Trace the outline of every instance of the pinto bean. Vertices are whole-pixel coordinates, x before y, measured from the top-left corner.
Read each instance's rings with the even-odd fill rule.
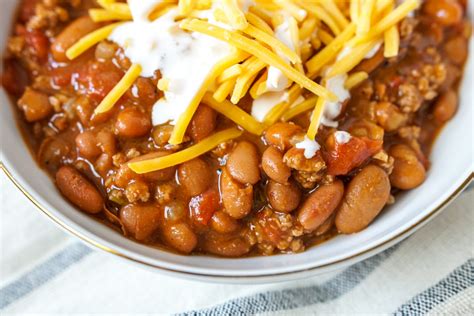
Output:
[[[368,165],[358,174],[353,178],[346,189],[346,193],[337,213],[335,223],[339,232],[347,234],[361,231],[369,225],[381,211],[387,202],[390,195],[390,182],[388,176],[384,170],[374,165]]]
[[[182,164],[178,167],[178,178],[181,184],[190,196],[195,196],[200,194],[204,192],[210,185],[212,178],[211,170],[207,163],[203,159],[197,158],[186,162]]]
[[[25,91],[22,96],[18,101],[18,105],[24,113],[25,117],[28,122],[33,122],[41,120],[49,116],[53,112],[53,108],[49,101],[48,95],[44,93],[34,90],[28,87]]]
[[[139,241],[144,241],[150,238],[154,232],[158,229],[160,221],[161,214],[161,210],[157,205],[153,204],[128,204],[121,208],[119,213],[120,219],[128,233],[130,233],[133,237]]]
[[[96,137],[91,131],[84,131],[76,136],[75,141],[76,147],[80,155],[88,159],[92,159],[100,155],[101,153]]]
[[[220,184],[221,196],[224,207],[224,211],[228,214],[234,218],[239,219],[244,217],[249,214],[252,208],[253,202],[253,185],[243,185],[234,180],[226,169],[224,168],[222,172],[220,180]]]
[[[66,55],[66,51],[82,37],[98,28],[99,24],[95,23],[91,20],[89,16],[84,16],[75,20],[66,27],[62,31],[55,39],[52,44],[51,48],[52,54],[55,60],[59,62],[66,62],[69,60]]]
[[[258,151],[255,145],[249,142],[245,141],[240,141],[231,153],[228,158],[226,167],[232,177],[236,180],[243,184],[247,184],[248,183],[253,184],[257,183],[260,179],[259,160],[259,156]]]
[[[458,104],[458,97],[457,93],[453,90],[449,89],[438,98],[434,105],[433,114],[436,121],[440,124],[444,123],[448,121],[453,117],[457,110]]]
[[[120,136],[127,137],[139,137],[147,135],[150,131],[152,126],[150,118],[147,114],[134,107],[130,107],[121,111],[118,116],[116,121],[115,128],[117,132]]]
[[[409,146],[402,144],[398,144],[390,147],[389,153],[394,159],[394,167],[390,177],[390,181],[392,186],[405,190],[412,189],[422,184],[426,177],[426,171],[424,166],[418,159],[416,153]]]
[[[298,207],[301,197],[301,192],[297,185],[293,182],[289,182],[288,184],[283,184],[270,180],[267,185],[267,197],[270,204],[274,210],[281,212],[288,213],[294,210]]]
[[[177,250],[183,253],[190,253],[196,246],[198,241],[196,235],[187,223],[179,223],[172,225],[166,225],[162,231],[164,239],[168,244]]]
[[[213,235],[205,240],[203,244],[203,249],[208,252],[217,255],[225,257],[239,257],[244,255],[250,251],[251,247],[248,241],[241,237],[231,237],[231,238]]]
[[[264,135],[267,144],[274,146],[278,148],[283,151],[287,149],[292,146],[295,140],[295,136],[298,136],[302,134],[302,129],[300,126],[290,123],[286,123],[278,122],[269,127],[266,131]]]
[[[60,191],[66,198],[83,211],[94,214],[102,211],[104,200],[103,198],[95,186],[90,182],[76,169],[70,166],[63,166],[56,172],[56,184]]]
[[[262,158],[262,168],[268,177],[277,182],[283,184],[288,182],[288,179],[291,175],[291,170],[283,161],[283,155],[281,151],[274,147],[270,146],[264,152]]]
[[[216,121],[217,113],[213,109],[209,107],[204,105],[200,105],[196,111],[190,123],[189,133],[193,141],[197,142],[207,137],[212,133],[216,126]]]
[[[104,129],[99,132],[96,137],[97,138],[98,146],[100,147],[101,151],[109,155],[114,155],[116,152],[116,143],[115,136],[111,131],[107,130]]]
[[[456,24],[461,22],[463,14],[463,10],[460,4],[455,0],[428,0],[424,2],[423,11],[429,16],[441,24],[447,26]]]
[[[451,61],[457,65],[463,65],[467,58],[468,54],[468,47],[467,40],[462,36],[456,36],[448,41],[444,46],[444,50]]]
[[[341,201],[344,193],[344,186],[340,180],[337,180],[330,184],[321,186],[311,193],[299,209],[297,218],[306,231],[313,231],[325,222],[337,208]]]
[[[213,215],[211,219],[211,227],[216,231],[219,233],[230,233],[238,229],[239,225],[236,220],[223,211],[218,211],[213,214]]]

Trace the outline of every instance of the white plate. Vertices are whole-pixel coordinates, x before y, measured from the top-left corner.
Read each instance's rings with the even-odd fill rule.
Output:
[[[4,90],[0,89],[0,120],[2,143],[1,159],[4,171],[27,197],[45,214],[64,229],[90,245],[160,272],[199,280],[246,283],[283,281],[323,273],[349,265],[373,255],[400,241],[425,224],[436,215],[461,192],[473,177],[473,96],[472,92],[473,72],[473,59],[471,54],[465,73],[460,95],[461,99],[458,113],[445,127],[435,144],[431,157],[432,165],[426,181],[422,186],[399,197],[394,205],[388,208],[365,230],[357,234],[346,236],[338,236],[301,254],[283,255],[236,259],[229,259],[201,256],[182,256],[162,251],[139,244],[124,237],[72,207],[60,195],[51,180],[35,163],[20,135],[11,106]],[[0,15],[0,52],[4,52],[4,47],[17,1],[13,0],[3,0]],[[474,50],[471,39],[470,52]]]

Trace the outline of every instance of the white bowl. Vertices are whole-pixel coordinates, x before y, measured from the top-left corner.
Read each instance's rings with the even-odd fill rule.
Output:
[[[47,216],[66,231],[76,236],[87,244],[163,273],[200,280],[241,283],[272,282],[301,278],[334,270],[354,263],[380,252],[407,237],[435,216],[465,188],[473,177],[473,103],[472,84],[474,77],[472,53],[465,71],[461,92],[461,100],[458,113],[446,126],[435,143],[431,157],[432,165],[425,183],[420,187],[397,197],[396,203],[387,209],[365,230],[356,234],[336,237],[303,253],[297,254],[235,259],[229,259],[201,256],[182,256],[144,246],[126,238],[74,208],[59,194],[51,179],[36,164],[22,138],[16,124],[13,108],[3,89],[0,90],[0,120],[2,143],[1,159],[3,163],[2,168],[19,189]],[[2,9],[0,13],[0,52],[4,51],[15,7],[19,1],[8,0],[2,2]],[[472,39],[469,47],[474,51]]]

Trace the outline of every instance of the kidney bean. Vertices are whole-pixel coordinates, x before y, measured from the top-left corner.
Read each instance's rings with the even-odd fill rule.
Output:
[[[265,132],[264,137],[267,143],[268,144],[276,147],[283,151],[287,149],[292,146],[295,141],[295,137],[301,136],[303,132],[301,127],[297,125],[290,123],[286,123],[278,122],[269,127]]]
[[[321,186],[311,193],[300,208],[297,217],[304,229],[308,231],[313,231],[325,222],[337,208],[341,201],[344,193],[344,186],[340,180],[337,180],[330,184]]]
[[[178,168],[178,178],[180,183],[188,194],[191,196],[195,196],[200,194],[204,192],[210,185],[212,180],[212,175],[211,170],[207,163],[203,159],[197,158],[181,164]]]
[[[53,108],[49,101],[48,95],[44,93],[34,90],[28,87],[25,91],[22,96],[18,101],[18,105],[24,113],[25,117],[28,122],[33,122],[41,120],[47,117],[52,114]]]
[[[226,233],[230,233],[237,230],[239,227],[239,225],[236,220],[223,211],[218,211],[213,214],[213,215],[211,219],[211,227],[216,231],[223,234]]]
[[[209,237],[204,241],[203,245],[203,249],[208,252],[217,255],[225,257],[239,257],[244,255],[249,252],[251,248],[249,243],[241,237],[234,237],[214,236],[214,235]]]
[[[329,218],[324,221],[313,233],[316,236],[320,236],[325,234],[329,232],[334,226],[335,222],[336,212],[333,212],[329,217]]]
[[[175,175],[176,169],[175,167],[169,167],[164,169],[151,172],[140,175],[150,181],[161,181],[159,182],[171,180]],[[157,151],[140,156],[129,161],[130,162],[134,162],[147,160],[162,157],[171,153],[164,151]],[[130,170],[132,173],[134,172]]]
[[[75,141],[77,150],[81,156],[88,159],[92,159],[100,155],[101,153],[96,137],[91,131],[84,131],[76,136]]]
[[[179,223],[172,225],[165,225],[162,231],[164,240],[171,246],[177,250],[183,253],[189,253],[196,247],[198,239],[196,235],[187,223]]]
[[[402,144],[398,144],[390,147],[389,153],[394,159],[394,167],[390,177],[390,181],[392,186],[405,190],[412,189],[422,184],[426,177],[426,170],[422,163],[418,160],[417,155],[409,146]]]
[[[453,117],[457,110],[458,104],[458,95],[454,90],[450,89],[445,92],[439,96],[434,105],[433,114],[436,122],[440,124],[444,123],[448,121]]]
[[[224,167],[220,179],[220,186],[221,196],[224,207],[224,211],[231,216],[238,219],[242,218],[249,214],[252,208],[253,202],[253,185],[243,185],[234,180]]]
[[[94,214],[102,211],[104,202],[103,198],[95,186],[90,182],[76,169],[70,166],[63,166],[56,172],[56,184],[60,191],[66,198],[83,211]]]
[[[281,212],[288,213],[294,210],[298,207],[301,197],[301,192],[297,185],[293,182],[289,182],[288,184],[283,184],[276,182],[270,179],[267,185],[267,197],[270,204],[274,210]]]
[[[211,108],[204,105],[200,105],[196,111],[190,123],[189,133],[194,142],[198,142],[203,139],[210,135],[214,130],[216,126],[216,119],[217,115],[215,111]]]
[[[346,189],[345,195],[341,205],[337,211],[335,224],[339,232],[347,234],[361,231],[369,225],[381,211],[387,202],[390,195],[390,182],[388,176],[384,170],[374,165],[369,165],[364,168],[351,181]]]
[[[262,168],[268,177],[275,181],[283,184],[288,182],[288,179],[291,175],[291,170],[283,161],[283,155],[281,151],[274,147],[270,146],[264,152],[262,156]]]
[[[150,116],[139,109],[135,107],[130,107],[121,111],[118,116],[116,121],[115,128],[117,132],[120,136],[127,137],[139,137],[147,135],[150,131],[152,126]]]
[[[65,28],[62,31],[54,40],[51,47],[52,54],[55,60],[61,62],[67,62],[68,60],[66,55],[66,51],[81,38],[99,27],[99,24],[95,23],[91,20],[89,16],[82,16],[71,23]]]
[[[248,183],[253,184],[257,183],[260,179],[259,160],[259,156],[258,151],[255,145],[249,142],[245,141],[240,141],[237,145],[234,150],[230,154],[226,165],[227,169],[232,177],[236,180],[243,184],[247,184]]]
[[[444,46],[444,50],[450,60],[457,65],[463,65],[467,58],[468,54],[468,47],[467,40],[462,36],[456,36],[448,41]]]
[[[154,232],[158,229],[160,221],[161,211],[158,205],[150,204],[128,204],[120,209],[119,217],[121,221],[128,233],[130,233],[137,241],[144,241],[150,238]]]
[[[440,23],[447,26],[453,25],[461,22],[463,14],[463,10],[460,4],[455,0],[427,0],[424,4],[423,9],[424,13],[425,13]]]

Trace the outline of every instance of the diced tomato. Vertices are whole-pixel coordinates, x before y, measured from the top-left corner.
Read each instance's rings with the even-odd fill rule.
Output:
[[[331,175],[345,175],[355,168],[359,166],[368,159],[368,158],[382,149],[382,141],[372,140],[365,137],[358,137],[352,136],[350,140],[346,143],[340,143],[336,142],[333,135],[330,135],[326,141],[325,159],[328,166],[327,172]]]
[[[189,204],[189,208],[191,216],[194,222],[203,225],[207,225],[214,213],[218,210],[219,206],[219,193],[211,189],[199,195],[192,198]]]
[[[121,79],[123,75],[123,72],[111,63],[92,62],[84,67],[81,67],[74,78],[79,85],[90,98],[99,101],[103,99]]]
[[[32,50],[34,54],[38,61],[44,62],[47,60],[48,54],[49,41],[45,34],[38,30],[28,30],[25,35],[25,39],[27,44]]]

